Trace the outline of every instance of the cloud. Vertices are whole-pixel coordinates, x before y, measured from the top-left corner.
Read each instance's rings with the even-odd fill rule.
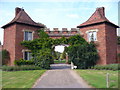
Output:
[[[72,18],[80,18],[78,14],[70,14],[66,15],[67,17]]]

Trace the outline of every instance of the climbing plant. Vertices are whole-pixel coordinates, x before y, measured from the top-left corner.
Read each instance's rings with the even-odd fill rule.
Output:
[[[35,39],[31,41],[25,41],[21,42],[21,44],[31,50],[33,58],[35,65],[39,66],[46,69],[50,68],[50,64],[55,62],[52,61],[56,58],[56,53],[54,51],[55,46],[58,45],[62,44],[66,44],[71,45],[68,48],[66,47],[65,51],[62,57],[65,58],[65,53],[68,53],[69,58],[69,62],[73,61],[72,62],[76,65],[79,67],[77,68],[87,68],[94,65],[95,64],[98,57],[97,56],[97,52],[95,47],[94,44],[90,43],[90,44],[85,41],[85,39],[84,39],[79,35],[72,36],[69,38],[62,37],[62,38],[57,39],[53,39],[49,38],[49,36],[43,31],[45,30],[38,30],[38,34],[39,38],[37,39]]]

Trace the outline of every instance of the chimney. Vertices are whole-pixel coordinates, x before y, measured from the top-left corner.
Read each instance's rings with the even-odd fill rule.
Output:
[[[58,28],[53,28],[54,31],[58,31]]]
[[[100,15],[105,16],[104,8],[105,9],[104,7],[100,7],[96,9],[102,14]]]
[[[15,16],[17,16],[17,15],[22,9],[18,7],[16,7],[15,10]]]

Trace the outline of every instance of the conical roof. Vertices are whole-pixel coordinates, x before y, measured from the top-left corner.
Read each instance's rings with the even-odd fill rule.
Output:
[[[99,7],[101,8],[97,8],[96,10],[92,15],[87,21],[83,23],[76,27],[79,28],[80,28],[88,26],[97,24],[105,22],[110,24],[116,27],[118,27],[118,26],[109,21],[105,16],[104,7]]]
[[[12,24],[16,23],[25,24],[33,26],[40,27],[44,28],[45,26],[45,25],[34,22],[24,10],[25,9],[19,8],[17,8],[16,10],[16,14],[14,19],[10,22],[7,24],[1,27],[4,28]],[[17,11],[17,9],[19,9],[19,11]]]

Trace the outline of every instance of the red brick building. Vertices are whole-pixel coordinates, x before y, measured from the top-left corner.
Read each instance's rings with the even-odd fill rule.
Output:
[[[98,64],[102,64],[103,65],[107,64],[116,63],[117,61],[117,37],[116,28],[118,28],[118,26],[109,21],[105,16],[104,7],[100,7],[102,8],[97,8],[96,10],[89,19],[85,22],[78,26],[76,27],[80,28],[80,31],[84,34],[84,38],[89,42],[90,40],[90,36],[93,35],[94,35],[94,41],[98,44],[97,48],[99,53],[100,59],[98,62]]]
[[[92,37],[94,41],[98,44],[97,48],[100,56],[100,61],[99,59],[98,64],[102,64],[103,65],[112,63],[116,63],[117,57],[117,41],[116,28],[118,28],[118,26],[112,23],[105,17],[104,9],[103,7],[101,8],[97,8],[96,10],[90,18],[84,23],[76,27],[79,28],[80,28],[80,30],[73,28],[69,31],[65,28],[62,29],[62,31],[59,31],[58,28],[54,28],[53,32],[48,29],[46,29],[46,33],[52,38],[59,38],[63,36],[68,37],[72,36],[76,34],[81,34],[88,42],[91,41],[91,37]],[[36,31],[42,28],[45,28],[45,25],[34,22],[23,9],[19,8],[16,8],[15,11],[15,18],[10,22],[2,27],[3,29],[4,27],[4,41],[3,48],[7,50],[10,54],[10,61],[9,65],[14,65],[14,60],[17,60],[23,58],[27,60],[29,60],[31,55],[30,51],[22,46],[21,46],[20,42],[24,40],[32,40],[36,38],[38,38],[37,33]]]

